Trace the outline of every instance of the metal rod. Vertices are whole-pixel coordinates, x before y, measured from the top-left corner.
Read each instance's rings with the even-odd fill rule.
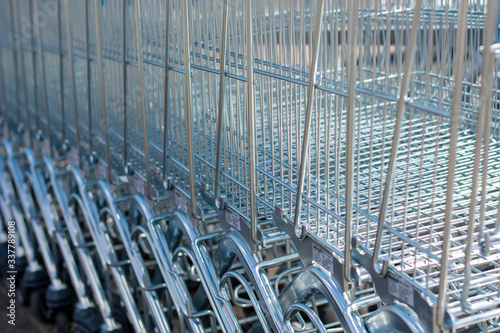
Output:
[[[24,104],[24,112],[27,138],[30,145],[32,144],[31,139],[31,122],[29,112],[29,104],[27,92],[26,73],[25,65],[24,52],[22,42],[22,35],[20,23],[19,5],[19,1],[15,1],[15,6],[13,3],[13,10],[14,10],[12,19],[15,21],[16,36],[18,36],[17,45],[18,54],[17,54],[20,59],[20,77],[22,93],[24,98],[23,102]]]
[[[409,58],[405,65],[403,79],[399,94],[399,100],[397,106],[397,115],[393,139],[390,159],[387,174],[387,179],[384,189],[382,202],[380,206],[379,221],[377,231],[376,243],[374,250],[373,263],[375,271],[379,274],[383,274],[386,268],[386,264],[382,267],[379,259],[384,229],[384,222],[388,204],[395,176],[397,152],[399,144],[402,125],[404,117],[406,96],[410,81],[410,72],[413,66],[415,56],[417,31],[420,21],[422,0],[417,0],[416,2],[408,47]]]
[[[447,300],[448,282],[448,267],[451,233],[451,219],[453,214],[455,185],[456,163],[459,123],[459,118],[461,110],[463,80],[456,80],[453,95],[450,140],[449,158],[447,182],[446,197],[446,203],[444,221],[443,239],[441,259],[441,270],[439,287],[438,308],[438,318],[437,322],[440,327],[444,326],[444,318]],[[467,7],[467,0],[460,0],[459,5],[457,30],[457,45],[453,71],[456,78],[462,78],[464,74],[465,43],[466,39]]]
[[[183,0],[182,5],[183,15],[182,19],[183,29],[182,33],[183,41],[184,64],[185,68],[184,85],[184,109],[186,129],[187,149],[187,156],[189,171],[189,181],[191,201],[192,217],[196,218],[196,191],[194,161],[192,125],[191,94],[191,77],[190,54],[190,46],[189,37],[190,32],[188,18],[190,17],[189,12],[189,0]]]
[[[79,121],[77,103],[77,99],[75,75],[72,39],[71,26],[69,12],[69,4],[67,1],[65,4],[66,25],[67,35],[67,42],[69,62],[70,70],[69,70],[71,78],[72,107],[73,109],[75,125],[75,140],[76,150],[78,155],[77,166],[81,165],[80,164],[80,142]]]
[[[18,52],[17,48],[18,39],[17,41],[18,36],[16,36],[16,40],[11,40],[12,52],[13,61],[14,81],[16,105],[17,112],[15,112],[15,116],[18,116],[20,100],[19,102],[19,86],[18,63]],[[10,18],[10,29],[15,36],[16,27],[14,21],[14,0],[8,1]],[[8,118],[6,121],[9,122]]]
[[[91,71],[90,62],[91,64],[90,55],[90,35],[89,12],[89,2],[92,0],[84,0],[85,6],[85,50],[86,60],[85,65],[87,84],[87,103],[88,111],[87,109],[88,115],[88,135],[89,153],[91,153],[93,148],[92,141],[92,116],[91,93]]]
[[[141,24],[141,0],[136,0],[136,32],[138,55],[137,53],[139,68],[139,82],[141,94],[141,113],[142,115],[141,120],[143,139],[143,144],[145,164],[145,171],[146,177],[147,187],[145,195],[149,198],[150,191],[151,187],[151,173],[149,163],[148,134],[147,130],[146,117],[145,103],[144,94],[144,88],[143,73],[144,71],[142,59]]]
[[[123,109],[123,165],[127,167],[128,159],[128,154],[127,131],[127,72],[126,49],[126,11],[128,0],[123,0],[122,3],[122,60],[123,90],[123,97],[122,101]]]
[[[349,15],[348,30],[349,58],[348,56],[348,86],[347,127],[346,134],[347,138],[346,153],[346,211],[345,234],[345,246],[344,277],[344,291],[348,290],[348,285],[351,279],[351,243],[353,219],[354,212],[353,208],[354,154],[355,137],[356,91],[355,87],[356,83],[356,79],[355,74],[357,58],[357,30],[358,25],[356,24],[359,4],[357,0],[348,1],[348,11]]]
[[[105,88],[104,77],[103,60],[101,46],[100,26],[99,17],[99,10],[100,0],[94,0],[94,13],[96,36],[96,42],[99,64],[99,73],[100,95],[101,99],[102,119],[104,128],[105,144],[105,156],[107,164],[107,180],[110,181],[111,179],[111,162],[109,142],[108,127],[107,114],[106,103]]]
[[[253,13],[251,12],[252,8],[252,4],[251,0],[247,0],[246,2],[246,48],[247,81],[247,122],[248,144],[248,154],[249,180],[250,212],[251,234],[252,242],[257,245],[261,245],[262,241],[258,239],[257,220],[257,211],[256,194],[257,190],[256,177],[256,146],[255,101],[253,65],[253,27],[252,23]]]
[[[47,91],[47,84],[45,76],[45,67],[43,53],[43,45],[41,35],[41,27],[39,23],[37,26],[38,54],[40,65],[40,83],[42,90],[42,95],[44,106],[44,113],[46,120],[46,139],[48,140],[49,150],[49,155],[52,156],[52,142],[51,129],[49,117],[49,109]],[[34,0],[34,17],[38,17],[39,13],[39,0]]]
[[[65,119],[66,121],[66,116],[64,98],[64,65],[63,61],[64,61],[62,50],[62,38],[61,15],[61,1],[56,1],[57,5],[57,41],[58,45],[59,67],[59,83],[60,95],[61,121],[62,126],[61,127],[62,139],[63,143],[66,137],[65,132],[66,124]]]
[[[165,0],[165,47],[164,62],[165,60],[164,69],[164,89],[163,112],[163,151],[162,155],[163,171],[163,180],[165,183],[167,176],[167,143],[168,131],[169,121],[168,123],[169,115],[169,102],[170,104],[169,95],[169,35],[170,13],[170,0]]]
[[[33,7],[33,0],[30,0],[29,5],[29,14],[30,20],[32,24],[30,33],[31,37],[31,58],[33,69],[33,74],[32,72],[33,78],[34,86],[34,106],[36,114],[35,116],[36,126],[36,130],[40,129],[40,115],[38,101],[38,89],[36,88],[37,82],[36,60],[35,51],[35,44],[36,44],[34,24]]]
[[[491,99],[493,83],[493,74],[492,67],[494,59],[490,49],[497,27],[499,0],[490,0],[488,3],[488,12],[485,30],[483,56],[482,79],[480,93],[481,99],[478,116],[474,154],[470,203],[468,214],[467,243],[465,254],[465,267],[464,272],[465,278],[461,302],[463,310],[467,310],[470,306],[467,301],[469,294],[472,270],[471,264],[472,254],[475,238],[474,233],[478,227],[476,215],[478,191],[480,178],[480,172],[482,160],[481,155],[484,141],[489,140],[489,137],[485,137],[485,127],[491,126],[490,119],[487,118],[489,112],[488,108],[491,108]],[[482,231],[480,227],[478,236],[482,237]]]
[[[225,118],[224,108],[225,88],[226,81],[225,78],[225,73],[227,29],[228,22],[227,18],[228,6],[228,0],[224,0],[222,31],[222,39],[220,47],[220,61],[219,84],[218,109],[217,126],[217,135],[216,139],[217,143],[216,150],[216,165],[214,185],[214,190],[215,200],[217,207],[221,209],[224,207],[219,207],[220,203],[221,186],[220,173],[222,154],[222,148],[224,131],[223,130],[224,126],[223,125]]]
[[[0,47],[0,87],[1,109],[2,115],[4,119],[3,120],[3,126],[2,131],[6,131],[5,132],[1,132],[4,138],[9,138],[8,114],[7,102],[5,90],[4,76],[3,69],[3,54],[2,47]]]
[[[305,118],[303,139],[302,146],[302,153],[300,161],[300,167],[298,175],[297,195],[295,208],[294,225],[296,234],[299,239],[304,239],[306,235],[306,227],[302,223],[301,219],[302,201],[306,171],[306,166],[308,162],[308,154],[311,136],[310,132],[312,113],[314,91],[317,78],[316,74],[318,65],[320,38],[321,28],[323,17],[323,12],[324,0],[319,0],[318,4],[315,31],[315,37],[309,75],[309,81],[307,97],[307,103],[305,113]]]

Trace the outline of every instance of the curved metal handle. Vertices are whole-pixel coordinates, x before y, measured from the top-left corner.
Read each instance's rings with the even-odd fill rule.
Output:
[[[293,311],[289,308],[294,304],[305,303],[315,294],[319,292],[325,297],[335,313],[341,324],[345,332],[364,332],[364,325],[360,315],[352,313],[351,304],[344,294],[341,287],[333,280],[328,272],[320,266],[310,265],[305,267],[293,280],[279,297],[279,305],[288,311]]]
[[[247,280],[240,274],[234,271],[228,271],[221,277],[219,285],[222,291],[222,286],[228,282],[230,278],[234,278],[242,285],[250,299],[251,302],[260,320],[260,323],[266,327],[266,332],[271,331],[267,323],[266,316],[263,311],[261,307],[259,302],[255,296],[255,295]]]
[[[146,199],[142,194],[138,193],[135,193],[132,198],[137,205],[138,210],[141,215],[144,219],[146,221],[153,219],[153,214]]]
[[[83,233],[82,231],[77,225],[75,226],[76,232],[71,233],[71,229],[68,224],[68,229],[70,232],[70,236],[73,235],[77,237],[71,237],[73,241],[73,245],[78,248],[84,247]],[[84,209],[84,204],[80,197],[76,194],[74,193],[70,195],[68,204],[71,205],[74,203],[79,206],[85,218],[86,213],[86,209]],[[74,211],[73,213],[68,209],[69,216],[72,214],[74,215]]]
[[[131,237],[130,242],[128,245],[129,250],[133,253],[134,256],[141,259],[142,263],[138,262],[138,268],[134,263],[133,266],[135,272],[136,270],[136,277],[140,287],[146,291],[150,291],[151,284],[151,278],[144,264],[144,260],[140,254],[140,251],[133,245],[139,246],[138,237],[142,234],[144,234],[148,243],[151,248],[154,248],[154,243],[150,237],[149,233],[147,231],[144,227],[140,225],[136,225],[132,230],[130,236]],[[141,276],[138,276],[138,273],[141,273]]]
[[[99,217],[93,217],[92,207],[89,207],[85,202],[89,198],[82,198],[74,192],[70,197],[69,205],[70,205],[74,202],[78,204],[83,214],[85,222],[89,229],[96,248],[104,268],[108,268],[107,267],[112,264],[106,252],[99,245],[101,238],[99,236],[101,233],[97,230]],[[83,240],[77,241],[78,237],[77,235],[81,236],[83,234],[77,223],[74,227],[78,229],[76,235],[72,237],[75,247],[86,247]]]
[[[291,327],[290,321],[297,312],[301,312],[305,313],[316,327],[318,332],[323,333],[328,333],[322,322],[315,312],[309,307],[302,303],[295,303],[290,306],[285,312],[284,319],[287,325]]]

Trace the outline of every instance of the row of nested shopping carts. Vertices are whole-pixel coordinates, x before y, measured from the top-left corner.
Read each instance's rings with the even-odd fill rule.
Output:
[[[29,305],[40,319],[55,321],[60,332],[491,332],[500,331],[500,100],[499,0],[0,0],[0,90],[1,124],[0,167],[0,237],[3,273],[16,271],[16,304]],[[15,268],[12,262],[11,245],[15,245]]]

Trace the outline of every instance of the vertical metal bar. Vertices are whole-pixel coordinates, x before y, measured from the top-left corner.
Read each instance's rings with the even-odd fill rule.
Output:
[[[49,155],[52,156],[52,146],[51,129],[49,117],[49,112],[47,92],[46,82],[45,75],[45,66],[43,56],[43,46],[41,36],[41,27],[39,23],[37,26],[38,54],[40,65],[40,82],[42,89],[42,96],[44,104],[44,113],[46,120],[46,139],[48,140],[49,150]],[[38,17],[39,13],[39,0],[35,0],[34,5],[34,17]]]
[[[452,103],[450,142],[446,195],[446,203],[444,221],[443,239],[441,263],[441,270],[439,287],[438,308],[438,317],[437,324],[442,327],[444,324],[444,315],[446,306],[448,285],[447,285],[449,253],[450,249],[451,231],[451,217],[453,212],[454,202],[454,191],[455,181],[456,161],[460,112],[462,100],[462,92],[463,80],[455,80],[455,84]],[[461,0],[459,4],[457,34],[457,42],[453,73],[455,73],[455,78],[464,78],[464,72],[465,45],[466,37],[467,13],[467,0]]]
[[[484,140],[489,140],[489,137],[485,139],[485,127],[491,126],[490,119],[486,118],[489,114],[488,108],[491,108],[491,100],[493,84],[493,73],[492,69],[493,61],[493,56],[491,52],[490,47],[497,29],[498,10],[499,0],[490,0],[488,3],[488,12],[484,40],[482,79],[480,91],[481,102],[478,112],[478,117],[474,155],[474,162],[472,174],[472,179],[471,194],[468,219],[467,241],[465,261],[465,279],[461,302],[462,308],[466,309],[469,307],[467,300],[469,294],[472,270],[471,265],[473,242],[474,244],[474,231],[477,226],[476,219],[477,192],[479,187],[479,180],[481,164],[481,151]],[[480,240],[482,237],[482,231],[480,227]]]
[[[500,232],[500,199],[497,204],[497,217],[495,221],[495,226],[494,231],[495,229],[494,233],[497,234]]]
[[[27,92],[26,73],[25,67],[24,54],[22,42],[22,34],[20,25],[19,8],[19,1],[15,1],[15,4],[13,4],[13,19],[15,23],[15,33],[17,37],[18,35],[17,46],[18,51],[17,56],[19,57],[21,74],[20,72],[21,87],[24,99],[23,101],[24,105],[26,131],[28,143],[31,144],[31,124],[29,112],[29,104]]]
[[[295,209],[294,224],[296,234],[299,239],[303,239],[306,235],[306,227],[302,223],[300,219],[302,204],[303,190],[306,171],[306,166],[308,162],[308,153],[310,142],[310,126],[312,114],[313,98],[316,82],[316,73],[318,65],[320,38],[321,27],[323,18],[323,12],[324,0],[319,0],[316,17],[315,38],[309,75],[309,79],[306,108],[305,113],[304,136],[302,147],[302,151],[298,179],[297,192],[297,196]]]
[[[162,156],[163,170],[163,178],[164,182],[166,181],[167,171],[167,141],[168,119],[169,115],[168,108],[170,102],[168,98],[169,94],[169,44],[170,4],[170,0],[165,0],[165,39],[164,72],[164,87],[163,116],[163,131],[163,152]]]
[[[59,82],[60,94],[61,120],[61,126],[63,142],[66,136],[65,133],[66,122],[65,124],[66,115],[65,117],[64,94],[64,60],[62,52],[62,37],[61,14],[61,1],[57,1],[57,30],[59,61]]]
[[[4,76],[3,69],[3,51],[1,46],[0,48],[0,90],[1,106],[1,110],[3,118],[2,131],[3,138],[7,138],[9,137],[8,114],[7,102],[5,90]]]
[[[145,171],[146,177],[147,187],[145,195],[149,198],[150,191],[151,185],[151,176],[149,162],[148,137],[146,119],[145,100],[144,95],[143,72],[142,48],[141,37],[141,7],[140,0],[136,0],[136,33],[138,54],[137,55],[138,59],[139,73],[139,82],[141,94],[141,111],[142,117],[141,121],[143,136],[143,144],[145,163]]]
[[[108,127],[107,116],[106,103],[105,92],[104,79],[103,60],[101,46],[100,26],[99,17],[99,4],[100,0],[94,0],[94,8],[96,36],[96,43],[98,56],[99,68],[99,74],[100,92],[103,124],[104,128],[105,144],[106,145],[105,150],[107,166],[107,180],[110,181],[111,179],[111,163],[109,142]]]
[[[250,201],[250,212],[251,234],[252,242],[257,245],[261,245],[261,240],[258,239],[257,226],[256,179],[256,144],[255,103],[254,90],[253,57],[253,33],[252,18],[253,16],[251,4],[251,0],[247,0],[246,3],[246,44],[247,88],[247,122],[248,144],[248,154]]]
[[[30,0],[29,5],[29,14],[30,20],[32,24],[30,34],[31,32],[31,59],[33,67],[33,71],[32,76],[33,74],[34,90],[34,104],[36,115],[35,119],[37,131],[40,127],[40,118],[38,100],[37,78],[36,62],[35,49],[35,34],[34,27],[33,4],[33,0]]]
[[[184,83],[184,96],[185,118],[187,142],[187,153],[189,172],[189,180],[191,200],[192,216],[196,218],[196,196],[194,168],[194,158],[192,134],[192,125],[191,102],[191,73],[190,58],[189,25],[188,18],[190,18],[189,11],[189,0],[184,0],[182,3],[183,16],[182,21],[183,26],[182,31],[184,55],[185,74]]]
[[[127,149],[128,151],[127,134],[127,71],[126,48],[126,11],[128,0],[123,0],[122,3],[122,59],[123,91],[123,97],[122,101],[123,107],[123,165],[127,167],[128,158]]]
[[[69,2],[66,2],[65,5],[66,24],[67,36],[67,42],[69,62],[70,68],[71,82],[72,102],[72,106],[74,115],[75,127],[75,140],[76,148],[78,155],[78,167],[80,163],[80,138],[78,118],[77,100],[76,87],[74,67],[74,62],[72,44],[72,39],[70,19],[69,12]]]
[[[220,210],[224,207],[219,207],[220,203],[220,190],[221,192],[220,176],[223,135],[224,134],[223,125],[225,118],[224,110],[225,87],[226,82],[225,79],[225,65],[226,49],[227,29],[228,21],[227,23],[228,0],[224,0],[223,18],[222,27],[222,39],[220,49],[220,62],[219,85],[218,115],[217,122],[217,132],[216,161],[216,165],[214,185],[215,204]]]
[[[347,141],[346,152],[346,208],[345,231],[345,248],[344,253],[345,257],[344,268],[344,290],[346,290],[350,281],[351,267],[351,244],[353,217],[353,202],[354,158],[355,124],[356,101],[355,98],[356,91],[355,87],[356,79],[355,74],[357,58],[357,18],[359,5],[358,0],[353,0],[348,2],[348,12],[349,18],[348,27],[348,42],[349,46],[348,69],[348,93],[346,141]]]
[[[92,145],[92,116],[91,93],[91,78],[90,55],[90,38],[89,33],[90,35],[89,16],[89,2],[92,0],[85,0],[85,45],[86,61],[85,65],[87,80],[87,96],[88,127],[89,153],[91,153],[93,148]]]
[[[373,263],[375,271],[379,274],[383,274],[387,268],[385,261],[382,267],[379,259],[383,235],[384,223],[386,213],[396,169],[396,160],[402,125],[404,116],[406,95],[410,81],[410,72],[413,66],[416,48],[417,31],[420,23],[422,0],[417,0],[415,5],[414,16],[412,23],[410,37],[408,45],[408,61],[405,63],[403,79],[399,93],[399,99],[396,108],[397,112],[390,159],[388,167],[386,183],[384,189],[382,201],[380,207],[379,220],[377,230],[376,243],[374,249]]]
[[[17,51],[17,45],[18,41],[17,40],[11,40],[12,53],[13,61],[14,81],[15,95],[16,105],[16,109],[19,113],[19,83]],[[9,20],[11,32],[15,35],[16,30],[13,18],[14,16],[13,11],[14,4],[13,0],[8,2],[9,8],[10,20]],[[7,117],[6,121],[9,123],[9,119]],[[13,113],[18,116],[17,112]],[[20,38],[17,35],[16,38]],[[11,137],[12,140],[15,137]],[[7,116],[9,114],[6,112]]]
[[[497,57],[492,55],[493,51],[489,48],[485,48],[485,52],[489,53],[488,57],[484,59],[490,61],[490,63],[485,62],[482,66],[490,66],[488,67],[484,67],[482,73],[485,73],[485,88],[480,92],[482,93],[479,112],[484,113],[483,126],[483,146],[481,190],[479,222],[479,240],[484,240],[485,235],[484,230],[486,207],[486,197],[488,190],[488,177],[489,157],[492,115],[492,99],[491,97],[494,93],[494,85],[492,73],[495,68],[495,58]],[[498,29],[498,9],[497,11],[496,30],[494,33],[495,42],[498,43],[497,39]]]

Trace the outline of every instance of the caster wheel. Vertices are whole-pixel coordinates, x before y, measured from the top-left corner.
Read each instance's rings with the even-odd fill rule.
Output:
[[[26,307],[30,305],[30,297],[28,288],[24,286],[25,285],[21,283],[16,293],[16,298],[18,302],[21,306]]]
[[[68,313],[67,311],[62,310],[58,310],[55,314],[54,319],[57,330],[58,333],[71,333],[75,332],[75,328],[72,321],[71,322],[71,317]]]
[[[30,297],[30,302],[32,310],[33,313],[38,320],[44,323],[45,323],[49,322],[50,318],[47,307],[45,303],[45,290],[36,289],[31,292]]]
[[[133,328],[129,321],[127,316],[126,311],[120,304],[120,299],[117,295],[116,297],[115,295],[112,307],[112,311],[115,319],[121,326],[121,332],[127,333],[131,332],[130,333],[134,332]]]
[[[99,312],[94,308],[88,308],[84,309],[75,310],[73,314],[73,324],[74,332],[83,333],[98,333],[103,322],[102,318]]]

